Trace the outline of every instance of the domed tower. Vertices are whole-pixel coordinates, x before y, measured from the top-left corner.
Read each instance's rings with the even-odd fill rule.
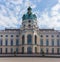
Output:
[[[33,8],[29,7],[28,6],[27,13],[23,15],[22,20],[22,27],[25,29],[34,29],[35,27],[35,30],[38,26],[37,25],[37,19],[36,15],[32,13],[32,9]]]
[[[22,27],[19,29],[21,30],[20,35],[20,40],[21,44],[20,42],[21,46],[21,52],[24,53],[33,53],[38,52],[37,49],[40,50],[37,48],[37,44],[40,44],[38,42],[39,38],[38,31],[39,31],[37,23],[37,19],[36,15],[32,13],[32,9],[33,8],[29,7],[28,6],[27,13],[23,15],[22,20]]]

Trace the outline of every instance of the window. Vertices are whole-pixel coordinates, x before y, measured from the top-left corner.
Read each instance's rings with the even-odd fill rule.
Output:
[[[2,38],[1,40],[0,38],[0,46],[2,46],[3,42]]]
[[[48,37],[48,35],[45,36]]]
[[[60,42],[58,38],[57,41],[57,46],[60,46]]]
[[[11,48],[11,53],[13,53],[13,48]]]
[[[0,48],[0,55],[2,52],[2,48]]]
[[[13,39],[11,39],[11,46],[13,46]]]
[[[16,39],[16,46],[19,46],[19,39]]]
[[[46,39],[46,46],[49,46],[49,41],[50,40]]]
[[[52,46],[54,46],[54,39],[52,39]]]
[[[23,34],[22,39],[22,45],[24,45],[25,40],[25,36]]]
[[[59,37],[59,35],[56,36]]]
[[[25,25],[22,26],[25,27]]]
[[[43,37],[43,35],[39,36],[42,37]]]
[[[3,37],[3,35],[0,36]]]
[[[43,39],[40,39],[40,45],[43,46]]]
[[[5,48],[5,53],[8,53],[8,48]]]
[[[22,47],[22,53],[24,53],[24,47]]]
[[[27,37],[27,42],[28,44],[32,44],[32,37],[29,33]]]
[[[19,35],[16,35],[16,37],[19,37]]]
[[[42,47],[40,50],[40,53],[42,53],[43,49]]]
[[[52,48],[52,54],[54,54],[54,48]]]
[[[51,37],[54,37],[54,35],[51,35]]]
[[[31,21],[32,20],[27,21],[30,23]]]
[[[28,27],[30,28],[31,26],[29,23]]]
[[[57,54],[59,54],[60,52],[60,48],[57,48]]]
[[[10,36],[13,37],[13,35]]]
[[[16,48],[16,53],[18,53],[18,48]]]
[[[5,35],[5,37],[8,37],[8,35]]]
[[[37,44],[37,36],[35,34],[35,44]]]
[[[8,39],[5,40],[5,44],[7,47],[8,43]]]
[[[49,51],[47,47],[46,49],[46,53],[48,54],[48,50]]]

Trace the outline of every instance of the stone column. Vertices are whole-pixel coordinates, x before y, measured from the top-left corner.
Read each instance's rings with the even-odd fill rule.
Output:
[[[32,53],[35,53],[35,47],[34,49],[35,42],[34,38],[35,40],[34,33],[32,36],[32,46],[33,44],[32,49]]]
[[[37,53],[40,53],[40,37],[41,36],[37,35],[37,46],[38,44],[37,49]]]
[[[25,43],[24,48],[24,52],[27,53],[27,34],[25,34],[25,41],[24,45]]]

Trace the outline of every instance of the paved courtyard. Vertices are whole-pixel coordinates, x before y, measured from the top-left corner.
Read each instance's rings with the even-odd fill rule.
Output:
[[[14,57],[15,58],[11,57],[12,58],[8,57],[10,58],[7,57],[5,58],[0,58],[0,62],[60,62],[60,58],[38,58],[40,57],[37,58],[33,57],[35,58],[30,57],[28,58],[29,57],[24,58],[26,57],[16,57],[18,58]]]

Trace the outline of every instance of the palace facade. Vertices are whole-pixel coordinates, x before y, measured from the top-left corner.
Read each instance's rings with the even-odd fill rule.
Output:
[[[15,53],[13,52],[20,53],[29,53],[27,54],[34,53],[41,53],[43,51],[45,51],[43,52],[48,54],[49,53],[55,54],[53,53],[60,53],[60,32],[58,30],[50,29],[40,29],[37,24],[37,19],[36,15],[32,13],[32,9],[33,8],[29,7],[28,6],[27,13],[23,15],[22,20],[22,24],[21,28],[17,29],[10,29],[0,30],[0,53]]]

